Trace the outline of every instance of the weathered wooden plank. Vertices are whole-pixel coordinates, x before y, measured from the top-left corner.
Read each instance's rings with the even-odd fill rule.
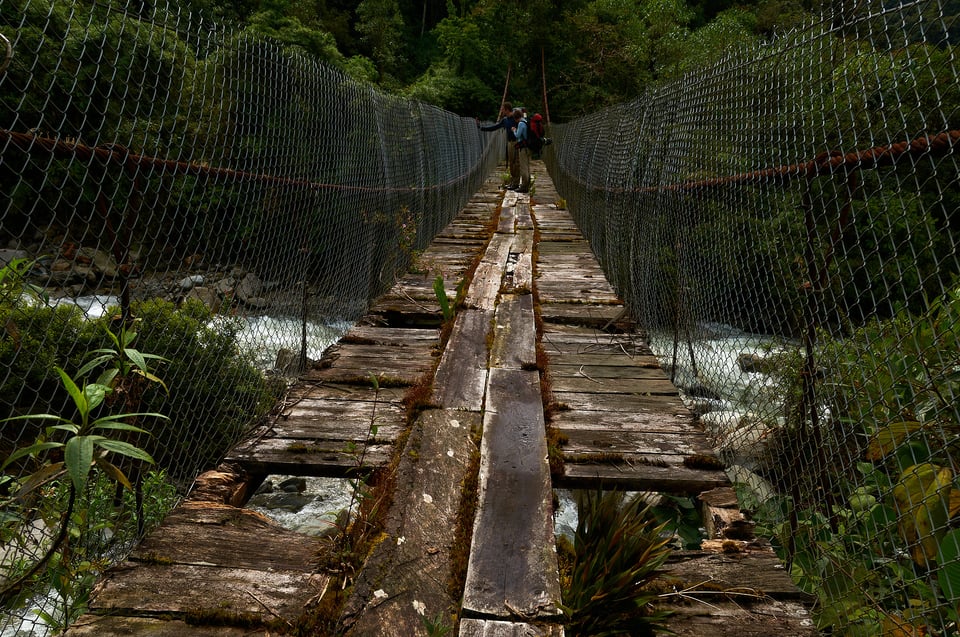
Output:
[[[351,343],[399,347],[428,348],[436,346],[439,340],[439,332],[434,329],[400,328],[378,327],[365,325],[353,325],[339,341],[341,343]]]
[[[291,388],[287,396],[286,405],[291,405],[301,400],[340,400],[354,402],[376,402],[382,404],[386,403],[399,405],[408,389],[404,387],[380,387],[378,391],[369,385],[342,384],[326,382],[310,379],[308,371],[306,376],[296,385]]]
[[[464,302],[466,308],[482,310],[494,310],[496,303],[496,299],[501,286],[505,264],[505,259],[503,263],[481,262],[476,269]]]
[[[546,457],[546,446],[538,375],[537,371],[503,370],[494,368],[490,370],[482,441],[479,498],[463,601],[464,611],[467,615],[509,619],[519,612],[524,618],[557,616],[560,597],[559,580],[553,534],[551,483]]]
[[[595,260],[590,250],[589,243],[580,236],[578,240],[569,240],[559,241],[552,234],[557,231],[545,226],[539,219],[538,224],[541,236],[541,240],[538,244],[538,254],[543,256],[564,255],[581,255],[585,257],[588,255]]]
[[[678,395],[654,394],[645,395],[637,394],[613,394],[554,391],[554,398],[566,408],[575,410],[612,412],[616,411],[657,413],[682,417],[687,416],[692,421],[693,416],[683,404]]]
[[[805,605],[794,601],[764,600],[745,603],[741,600],[725,601],[717,595],[703,596],[702,601],[688,601],[682,605],[663,605],[675,614],[663,623],[676,637],[814,637],[819,634]]]
[[[595,378],[584,375],[567,376],[563,375],[555,375],[551,373],[554,391],[561,392],[631,394],[654,395],[678,395],[678,390],[667,378],[619,378],[601,377]]]
[[[563,369],[563,366],[617,366],[627,364],[633,367],[661,370],[658,360],[654,357],[641,354],[632,356],[625,354],[615,345],[591,344],[569,344],[549,342],[544,339],[543,344],[550,361],[550,368],[557,367]]]
[[[542,338],[542,344],[551,358],[552,364],[564,364],[619,365],[624,360],[635,366],[641,367],[660,368],[659,360],[653,355],[646,342],[640,338],[612,338],[619,335],[608,335],[598,332],[593,336],[571,337],[553,332],[545,332]],[[581,355],[591,355],[605,354],[610,357],[607,361],[595,359],[564,359],[556,360],[558,355]],[[550,327],[558,325],[551,322]]]
[[[526,252],[518,254],[517,261],[514,265],[513,274],[512,285],[506,286],[509,291],[516,293],[526,293],[531,292],[534,288],[534,270],[532,262],[532,255]]]
[[[597,430],[611,430],[642,434],[663,432],[668,433],[679,433],[703,436],[702,430],[692,424],[692,416],[688,414],[670,414],[654,410],[634,411],[616,410],[610,411],[559,410],[552,415],[551,425],[563,431],[575,429],[586,431]]]
[[[476,448],[471,436],[480,426],[480,414],[455,410],[429,410],[422,413],[412,430],[406,449],[417,454],[403,453],[397,474],[394,501],[387,519],[384,538],[367,559],[344,614],[349,636],[405,637],[422,634],[423,617],[450,617],[459,610],[459,593],[451,593],[448,583],[454,561],[461,558],[465,547],[455,545],[458,514],[462,500],[461,486],[472,469]]]
[[[538,279],[536,284],[539,297],[541,302],[548,303],[605,304],[618,304],[622,302],[613,292],[609,293],[600,289],[584,287],[576,282],[568,282],[560,281],[553,285]]]
[[[385,360],[379,363],[369,359],[365,360],[347,359],[344,364],[315,371],[309,376],[313,380],[324,381],[334,383],[370,383],[371,376],[376,376],[381,384],[400,385],[408,386],[416,384],[423,376],[431,371],[432,365],[425,362],[418,364],[412,363],[404,367],[401,360]]]
[[[704,583],[710,583],[704,589],[715,591],[725,589],[751,591],[773,599],[812,602],[813,598],[797,588],[780,560],[770,547],[762,548],[745,545],[742,549],[729,552],[697,551],[675,552],[662,567],[664,579],[668,582],[675,582],[681,589]]]
[[[355,347],[344,347],[328,355],[321,364],[331,366],[311,369],[307,377],[312,380],[342,383],[368,383],[371,375],[378,377],[383,385],[386,379],[392,384],[413,385],[425,374],[433,370],[435,359],[431,349],[396,348],[382,347],[379,354],[375,353],[377,346],[371,346],[372,351],[362,351]]]
[[[132,562],[194,565],[241,569],[314,572],[316,568],[311,559],[321,546],[318,539],[288,530],[252,510],[211,503],[185,502],[167,515],[161,525],[140,543],[128,559]]]
[[[452,332],[437,369],[435,376],[432,397],[434,403],[447,407],[464,409],[478,412],[482,409],[487,377],[487,336],[491,328],[491,320],[494,315],[494,311],[466,310],[458,314]]]
[[[417,301],[408,297],[387,296],[382,298],[368,311],[368,316],[375,316],[386,325],[394,327],[439,327],[442,322],[442,312],[438,301],[432,300]]]
[[[270,631],[265,628],[257,630],[248,626],[234,627],[219,625],[198,626],[181,620],[138,617],[84,615],[70,626],[63,635],[67,637],[129,637],[135,635],[148,635],[152,637],[269,637]]]
[[[527,253],[532,254],[534,246],[534,234],[532,230],[520,229],[515,234],[510,248],[510,252],[515,253]]]
[[[705,454],[712,451],[704,435],[696,432],[645,432],[604,429],[596,430],[573,429],[566,427],[556,427],[567,439],[561,450],[566,456],[584,455],[595,453],[606,453],[639,454],[655,456],[677,455],[681,458],[696,454]]]
[[[663,370],[655,364],[639,365],[627,356],[622,356],[619,361],[613,360],[600,364],[569,362],[569,357],[561,364],[551,362],[549,366],[550,376],[555,379],[569,378],[574,379],[579,378],[601,382],[611,379],[620,379],[662,381],[667,379]]]
[[[421,302],[427,302],[436,300],[436,293],[434,287],[434,282],[437,275],[431,271],[425,275],[421,274],[414,279],[403,279],[391,288],[390,294],[397,297],[412,299]],[[456,287],[462,276],[463,268],[455,272],[444,271],[444,290],[451,299],[456,295]],[[437,262],[431,262],[435,267]],[[464,266],[469,265],[465,261]]]
[[[496,231],[498,233],[511,234],[515,231],[516,219],[515,208],[511,206],[502,207]]]
[[[490,367],[518,369],[536,369],[536,329],[534,317],[532,294],[504,295],[500,297],[500,302],[497,306],[495,317],[494,337],[490,353]]]
[[[624,310],[620,304],[593,304],[546,302],[541,302],[541,316],[543,320],[548,322],[565,323],[602,328],[619,319]]]
[[[273,421],[270,434],[274,437],[323,438],[336,438],[353,439],[360,431],[364,436],[374,421],[378,426],[380,436],[385,436],[384,429],[404,425],[406,416],[405,409],[399,403],[383,401],[357,401],[307,398],[291,404]]]
[[[232,615],[238,617],[242,614],[261,618],[265,622],[279,616],[289,621],[296,619],[308,601],[319,593],[329,580],[329,576],[305,572],[223,568],[175,564],[139,564],[127,562],[108,570],[101,581],[88,607],[91,614],[128,614],[153,615],[170,614],[177,616],[202,614],[204,609],[221,621]]]
[[[322,361],[329,359],[333,362],[352,358],[361,360],[366,359],[404,357],[408,359],[413,356],[417,356],[428,359],[432,356],[436,342],[422,341],[394,345],[377,343],[371,344],[340,341],[339,344],[329,347]]]
[[[662,466],[643,463],[644,458],[638,456],[630,459],[637,461],[632,464],[623,462],[599,464],[566,463],[562,473],[554,476],[554,485],[559,488],[601,488],[661,492],[694,496],[703,491],[722,486],[729,486],[729,482],[722,471],[711,471],[692,469],[672,463]]]
[[[512,622],[466,618],[460,621],[459,637],[564,637],[563,626],[556,624],[532,624],[520,622]]]
[[[284,475],[326,477],[355,477],[360,465],[360,446],[350,450],[347,442],[337,441],[282,439],[264,438],[253,447],[239,446],[231,451],[225,461],[238,464],[249,473],[257,475],[279,474]],[[392,455],[392,444],[372,444],[363,451],[363,467],[369,470],[386,466]]]

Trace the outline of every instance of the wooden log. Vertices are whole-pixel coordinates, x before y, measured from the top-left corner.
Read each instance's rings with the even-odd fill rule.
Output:
[[[563,323],[600,328],[604,328],[621,318],[623,311],[622,306],[614,304],[592,304],[549,302],[541,302],[541,317],[545,322]]]
[[[461,619],[459,637],[563,637],[564,633],[563,626],[556,624],[533,624],[521,622],[511,622],[494,620],[472,619]]]
[[[393,504],[387,518],[384,536],[367,560],[342,617],[349,636],[405,637],[422,634],[423,618],[454,617],[459,609],[459,595],[451,593],[448,582],[454,564],[464,559],[468,547],[455,545],[458,515],[463,495],[461,489],[468,471],[475,467],[472,460],[477,451],[470,435],[480,427],[480,415],[456,410],[429,410],[422,413],[415,425],[400,461]]]
[[[265,438],[253,447],[236,447],[224,461],[238,464],[253,475],[268,475],[272,474],[319,477],[355,477],[358,473],[364,473],[386,466],[392,455],[392,444],[372,444],[363,451],[361,464],[361,450],[358,444],[351,449],[348,441],[336,441],[284,439]]]
[[[729,481],[723,471],[714,471],[691,469],[675,462],[657,466],[643,463],[642,456],[627,456],[624,462],[610,462],[594,464],[580,463],[565,463],[562,474],[553,476],[556,488],[587,489],[599,488],[640,491],[650,491],[692,496],[709,489],[729,485]]]
[[[160,526],[146,537],[129,556],[130,562],[193,565],[255,570],[312,572],[316,569],[311,559],[321,546],[318,539],[288,530],[253,510],[209,503],[187,502],[176,508],[166,517]]]
[[[479,412],[482,408],[487,376],[487,361],[488,355],[487,336],[491,328],[491,321],[494,315],[493,311],[466,310],[459,313],[435,375],[432,397],[433,402],[445,407],[465,409]]]
[[[553,531],[551,485],[548,464],[538,375],[536,371],[504,370],[490,369],[487,407],[484,413],[484,431],[481,446],[480,492],[463,602],[465,616],[510,619],[552,618],[559,614],[560,589]]]
[[[496,310],[493,342],[491,348],[489,366],[494,367],[517,369],[535,369],[537,364],[535,343],[536,335],[532,294],[502,295]]]
[[[68,637],[128,637],[132,635],[148,635],[152,637],[251,637],[261,635],[265,637],[269,634],[264,628],[256,632],[248,626],[236,627],[219,625],[199,626],[180,620],[131,616],[107,616],[85,615],[69,626],[63,636]]]

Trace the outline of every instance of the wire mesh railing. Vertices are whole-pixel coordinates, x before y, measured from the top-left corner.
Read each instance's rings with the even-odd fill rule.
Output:
[[[480,135],[475,122],[424,104],[384,94],[272,42],[196,21],[172,3],[0,0],[0,348],[0,598],[2,635],[69,623],[94,576],[189,486],[198,471],[212,464],[272,406],[285,376],[295,376],[404,272],[414,256],[452,219],[497,163],[502,137]],[[23,417],[50,413],[58,420]]]
[[[761,537],[770,537],[800,588],[817,596],[817,625],[835,635],[957,635],[960,582],[960,176],[960,80],[956,58],[960,8],[955,2],[844,3],[843,11],[772,42],[737,52],[716,65],[651,89],[642,97],[552,129],[554,144],[547,156],[551,175],[610,278],[650,334],[651,344],[718,446],[745,509],[751,512]]]

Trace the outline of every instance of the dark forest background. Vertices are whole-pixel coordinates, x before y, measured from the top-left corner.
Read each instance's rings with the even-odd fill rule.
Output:
[[[774,37],[777,33],[801,26],[828,8],[829,0],[761,0],[756,2],[656,0],[396,0],[278,0],[187,0],[183,6],[197,15],[227,27],[268,35],[293,48],[339,67],[357,79],[373,82],[386,90],[437,105],[460,114],[490,119],[496,116],[509,69],[511,74],[508,101],[534,109],[542,110],[544,78],[552,120],[568,121],[599,107],[635,98],[652,81],[671,78],[721,57],[734,46]]]

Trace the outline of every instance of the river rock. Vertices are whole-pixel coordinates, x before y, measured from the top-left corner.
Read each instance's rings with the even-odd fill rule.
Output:
[[[178,284],[180,288],[185,291],[193,289],[196,286],[204,284],[204,277],[201,275],[192,275],[184,278],[180,280]]]
[[[291,477],[280,482],[277,486],[279,490],[288,493],[303,493],[306,489],[306,480],[302,477]]]
[[[90,266],[97,273],[107,278],[116,278],[119,274],[119,268],[113,256],[102,250],[94,248],[82,247],[77,250],[76,263]]]
[[[18,249],[0,249],[0,268],[4,267],[10,264],[12,261],[20,259],[28,259],[29,255],[26,251]]]
[[[221,301],[220,297],[214,289],[203,286],[197,286],[190,290],[186,296],[187,299],[197,299],[204,303],[204,305],[214,313],[219,312],[221,305]]]
[[[235,291],[238,299],[249,305],[254,305],[253,301],[260,301],[263,285],[258,276],[252,273],[247,273],[239,282],[236,286]]]

